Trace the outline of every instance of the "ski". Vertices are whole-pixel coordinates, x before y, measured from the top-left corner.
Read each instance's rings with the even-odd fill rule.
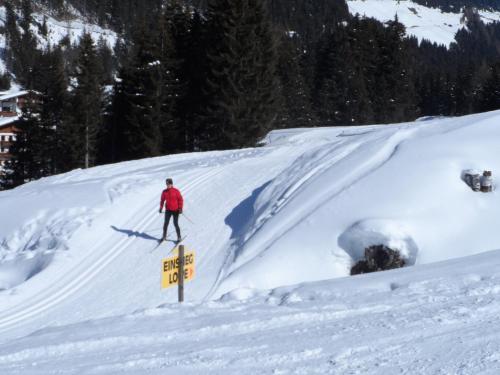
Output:
[[[182,239],[178,240],[171,240],[167,239],[167,241],[172,242],[174,242],[174,245],[167,254],[169,254],[173,252],[177,247],[177,246],[181,244],[187,236],[187,235],[184,236],[180,238]]]
[[[167,239],[163,241],[159,240],[157,245],[149,252],[152,253],[164,242],[173,242],[174,244],[173,248],[171,248],[168,252],[169,255],[178,245],[182,243],[187,236],[186,234],[185,236],[181,237],[180,241],[175,240],[167,238]]]
[[[154,248],[150,250],[150,253],[152,253],[164,242],[169,241],[168,237],[167,239],[163,240],[159,239],[157,244]]]

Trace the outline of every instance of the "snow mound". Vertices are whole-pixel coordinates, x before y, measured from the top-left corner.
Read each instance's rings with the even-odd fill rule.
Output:
[[[371,219],[373,220],[365,220],[356,223],[349,228],[339,237],[338,244],[343,249],[350,255],[354,262],[364,259],[365,249],[371,246],[378,245],[385,245],[391,249],[399,251],[400,255],[404,258],[407,265],[415,265],[418,253],[418,247],[410,234],[408,229],[400,223],[389,220]]]
[[[76,208],[52,213],[42,211],[38,213],[37,217],[27,223],[7,237],[0,243],[0,290],[10,289],[24,282],[45,269],[53,259],[55,252],[69,250],[68,241],[81,225],[90,226],[96,211],[85,208]]]

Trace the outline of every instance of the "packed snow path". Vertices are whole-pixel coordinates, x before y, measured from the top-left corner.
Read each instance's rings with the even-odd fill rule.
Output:
[[[181,158],[182,162],[172,165],[164,160],[157,160],[159,166],[148,168],[147,176],[142,166],[132,171],[128,170],[108,179],[111,167],[98,168],[92,171],[74,173],[74,177],[65,176],[50,179],[50,196],[57,197],[65,193],[56,191],[61,184],[65,190],[68,185],[81,184],[84,191],[91,190],[92,194],[101,193],[112,204],[110,212],[95,214],[88,227],[80,227],[68,243],[63,259],[55,259],[61,263],[55,271],[55,263],[12,291],[5,291],[1,297],[5,302],[2,307],[13,306],[0,313],[0,330],[16,327],[21,323],[40,318],[49,324],[68,320],[64,317],[69,309],[77,319],[89,315],[88,306],[95,310],[97,299],[99,308],[90,314],[106,315],[175,300],[175,290],[159,290],[160,263],[170,245],[164,244],[151,254],[162,232],[163,216],[158,214],[159,198],[166,176],[175,176],[176,184],[182,188],[186,203],[186,214],[194,220],[200,220],[200,208],[210,211],[195,233],[189,221],[182,221],[183,232],[191,235],[193,248],[206,250],[198,252],[197,267],[200,271],[195,281],[200,286],[191,288],[192,294],[187,298],[197,300],[205,298],[215,282],[227,257],[229,228],[225,228],[213,220],[223,221],[228,211],[239,203],[239,196],[249,194],[247,186],[238,184],[238,172],[251,173],[253,181],[258,184],[272,172],[272,167],[264,170],[254,160],[258,154],[261,158],[270,150],[258,149],[207,155]],[[21,298],[20,290],[31,296]],[[82,174],[86,174],[84,181],[80,180]],[[54,308],[63,315],[58,317]],[[203,191],[211,191],[208,196]],[[35,194],[39,199],[40,191]]]

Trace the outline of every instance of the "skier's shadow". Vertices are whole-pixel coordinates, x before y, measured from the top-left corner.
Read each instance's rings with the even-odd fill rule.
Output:
[[[154,237],[148,234],[143,232],[139,232],[125,229],[120,229],[112,225],[111,228],[116,231],[125,234],[129,237],[135,237],[142,238],[148,240],[160,241],[159,240],[159,238]]]

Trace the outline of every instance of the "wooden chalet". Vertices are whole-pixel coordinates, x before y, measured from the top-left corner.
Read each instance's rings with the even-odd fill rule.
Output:
[[[14,126],[14,122],[18,120],[27,97],[29,91],[12,90],[4,92],[0,92],[0,170],[4,167],[6,162],[10,159],[10,148],[16,137],[16,129]]]
[[[4,92],[0,92],[0,118],[5,117],[15,117],[19,115],[24,105],[28,91],[11,90]]]

